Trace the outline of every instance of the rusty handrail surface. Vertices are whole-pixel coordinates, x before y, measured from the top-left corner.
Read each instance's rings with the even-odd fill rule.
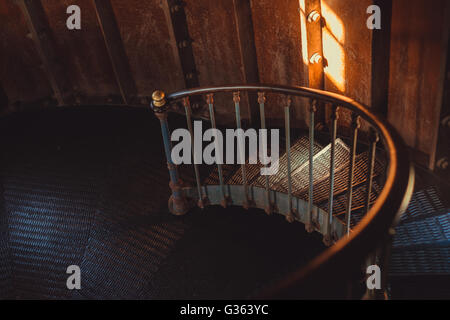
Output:
[[[348,237],[343,237],[304,267],[290,274],[282,280],[264,290],[258,297],[263,298],[291,298],[320,296],[321,297],[333,297],[337,291],[341,291],[348,281],[359,278],[358,269],[368,254],[380,247],[393,236],[393,227],[407,206],[412,194],[414,182],[414,169],[407,150],[402,140],[392,127],[361,104],[352,99],[339,94],[304,87],[262,84],[250,84],[246,85],[232,85],[189,89],[183,90],[167,95],[167,100],[169,104],[174,101],[188,96],[212,93],[243,91],[255,91],[279,93],[284,95],[299,96],[326,102],[349,109],[356,113],[369,123],[379,132],[389,159],[385,183],[381,192],[369,211],[356,226]],[[317,287],[321,282],[327,289],[327,293]]]

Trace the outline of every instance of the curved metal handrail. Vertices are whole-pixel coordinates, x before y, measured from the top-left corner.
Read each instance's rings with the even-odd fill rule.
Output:
[[[368,255],[388,243],[393,235],[393,227],[400,215],[406,208],[412,193],[414,182],[414,170],[409,158],[408,152],[401,139],[392,127],[360,103],[342,95],[315,89],[294,86],[253,84],[248,85],[232,85],[202,88],[187,89],[170,94],[165,98],[161,92],[154,94],[152,105],[157,115],[162,119],[166,111],[166,106],[177,100],[195,95],[228,92],[250,91],[279,93],[290,96],[299,96],[349,109],[369,123],[379,134],[383,142],[389,161],[384,185],[380,194],[368,212],[348,236],[342,238],[306,266],[291,274],[283,280],[269,287],[258,297],[277,297],[290,298],[303,297],[324,296],[336,296],[338,292],[345,291],[345,284],[350,280],[359,278],[360,274],[358,270]],[[319,283],[326,284],[328,292],[316,288]],[[181,191],[172,185],[174,192]]]

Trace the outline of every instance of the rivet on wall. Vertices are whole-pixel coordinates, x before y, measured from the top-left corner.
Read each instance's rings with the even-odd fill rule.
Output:
[[[312,23],[315,22],[319,21],[321,17],[320,13],[319,12],[314,10],[315,11],[313,11],[309,14],[307,18],[308,22]]]
[[[321,62],[322,60],[322,56],[318,53],[314,53],[310,58],[309,60],[311,64],[317,64]]]

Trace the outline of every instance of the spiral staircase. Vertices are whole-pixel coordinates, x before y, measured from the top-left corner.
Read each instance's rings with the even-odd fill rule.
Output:
[[[80,107],[13,114],[1,120],[2,166],[2,189],[0,225],[0,298],[237,298],[386,297],[389,289],[387,272],[382,274],[383,290],[365,290],[365,266],[377,263],[395,279],[403,269],[410,275],[414,264],[419,265],[417,272],[449,273],[446,257],[435,250],[448,250],[448,215],[443,204],[424,212],[419,190],[406,211],[413,189],[413,176],[405,148],[392,129],[360,104],[342,96],[300,87],[245,85],[194,89],[156,98],[151,105],[161,124],[163,139],[151,109],[100,107]],[[213,94],[233,94],[237,128],[241,126],[239,111],[239,92],[258,91],[262,127],[266,126],[264,117],[265,91],[288,97],[284,108],[285,122],[278,174],[266,178],[259,175],[261,165],[184,165],[177,167],[170,160],[170,128],[184,127],[190,130],[193,118],[189,103],[190,96],[206,95],[210,118],[205,124],[221,129],[214,116]],[[299,106],[291,106],[291,96],[311,98],[309,132],[291,127],[290,110]],[[74,264],[79,265],[82,272],[82,290],[67,290],[65,268]],[[338,135],[337,107],[349,110],[353,114],[350,135]],[[330,134],[315,130],[314,116],[318,108],[329,108],[331,115],[329,123]],[[426,253],[442,264],[426,261],[434,267],[414,262],[425,246],[430,249]],[[435,226],[430,239],[418,240],[422,223]]]

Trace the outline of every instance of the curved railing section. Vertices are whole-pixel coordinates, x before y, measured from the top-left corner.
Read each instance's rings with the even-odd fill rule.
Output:
[[[414,182],[413,168],[403,142],[389,125],[363,105],[347,97],[334,93],[303,87],[258,84],[254,85],[234,85],[182,90],[165,96],[163,92],[157,91],[153,94],[152,108],[160,121],[170,176],[170,186],[172,194],[169,200],[170,211],[178,216],[186,213],[195,202],[199,207],[218,204],[223,206],[232,205],[261,208],[268,213],[276,212],[285,215],[288,222],[301,221],[309,232],[316,230],[322,234],[324,243],[331,247],[307,265],[266,289],[260,297],[320,297],[348,295],[348,283],[361,280],[360,266],[366,264],[381,264],[384,288],[386,280],[390,241],[394,233],[393,228],[398,217],[405,210],[411,196]],[[286,95],[286,103],[282,107],[284,114],[287,192],[276,190],[265,175],[263,186],[248,184],[245,164],[241,164],[242,184],[224,184],[222,164],[217,164],[218,184],[214,185],[205,184],[201,181],[198,165],[193,163],[196,187],[185,187],[179,177],[177,167],[172,160],[170,135],[167,115],[179,101],[184,107],[188,129],[193,138],[192,117],[190,102],[192,96],[205,95],[209,110],[209,118],[212,128],[217,128],[214,104],[214,94],[229,93],[232,98],[236,115],[236,128],[241,128],[240,94],[244,91],[257,93],[260,112],[260,129],[266,129],[265,106],[265,93]],[[309,98],[309,125],[308,184],[307,197],[293,196],[291,161],[291,97]],[[314,205],[314,173],[315,117],[319,108],[328,107],[330,111],[330,132],[328,190],[327,209]],[[347,185],[345,190],[346,202],[344,219],[338,219],[334,214],[336,145],[338,128],[338,107],[351,111],[349,163],[346,169]],[[366,190],[362,208],[364,215],[352,229],[351,220],[356,153],[358,145],[358,134],[361,128],[364,123],[367,151],[367,176],[364,182]],[[387,161],[384,176],[384,184],[375,201],[372,200],[373,178],[377,150],[382,150]],[[368,290],[368,294],[373,297],[377,292]]]

